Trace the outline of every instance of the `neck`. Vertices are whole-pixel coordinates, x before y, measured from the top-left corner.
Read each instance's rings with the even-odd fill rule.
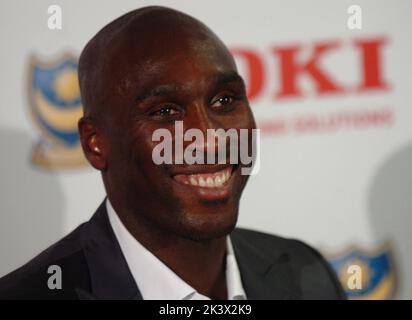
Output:
[[[178,275],[182,279],[191,286],[198,292],[213,299],[227,299],[226,278],[225,274],[226,264],[226,236],[214,239],[202,241],[196,241],[182,237],[168,232],[164,230],[160,230],[141,221],[137,221],[136,217],[119,216],[122,222],[135,239]]]

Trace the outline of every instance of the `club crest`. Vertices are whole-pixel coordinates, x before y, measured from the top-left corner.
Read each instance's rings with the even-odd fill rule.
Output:
[[[28,91],[31,114],[33,120],[39,130],[40,136],[40,141],[33,147],[32,156],[32,162],[37,166],[48,169],[54,169],[69,168],[85,166],[87,162],[83,154],[80,143],[77,127],[77,123],[79,119],[83,114],[77,75],[77,71],[78,63],[75,57],[66,53],[63,57],[54,61],[45,62],[33,57],[30,59]]]
[[[370,250],[366,250],[353,246],[341,254],[335,255],[326,255],[339,278],[343,287],[346,292],[349,299],[382,300],[392,299],[396,297],[397,291],[397,277],[394,259],[393,249],[390,242],[388,242],[377,248]]]

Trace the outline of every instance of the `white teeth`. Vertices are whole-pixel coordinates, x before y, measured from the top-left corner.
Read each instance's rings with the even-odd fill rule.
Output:
[[[215,172],[184,175],[177,175],[173,178],[181,183],[190,185],[203,187],[210,188],[218,188],[223,186],[231,177],[232,172],[231,167],[223,170]]]
[[[210,177],[208,177],[206,181],[206,186],[209,187],[214,187],[214,180]]]
[[[199,180],[199,184],[201,187],[205,187],[206,185],[206,183],[202,177],[200,177]]]
[[[191,175],[189,179],[188,179],[183,183],[195,186],[197,186],[211,188],[220,187],[226,183],[230,178],[231,174],[231,169],[226,169],[222,171],[217,173],[211,174],[197,174]]]

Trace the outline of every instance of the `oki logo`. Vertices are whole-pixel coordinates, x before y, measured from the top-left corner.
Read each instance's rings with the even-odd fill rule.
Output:
[[[345,43],[339,41],[315,42],[309,47],[301,45],[285,46],[275,46],[271,48],[271,54],[278,62],[278,69],[273,71],[277,73],[279,85],[273,89],[273,99],[279,99],[288,97],[297,98],[304,97],[305,93],[298,80],[302,76],[308,77],[313,84],[317,94],[328,94],[332,93],[343,94],[350,91],[361,92],[372,90],[385,90],[389,87],[384,78],[382,67],[382,56],[384,47],[387,43],[387,39],[383,37],[378,38],[360,39]],[[232,48],[231,52],[237,60],[242,62],[246,73],[245,78],[249,99],[252,100],[260,96],[267,85],[267,72],[274,72],[266,68],[264,58],[256,51],[243,48]],[[344,45],[350,46],[350,48],[357,51],[358,62],[354,65],[348,63],[349,70],[360,74],[359,83],[352,84],[349,89],[341,80],[335,78],[322,64],[322,60],[329,54],[344,47]],[[306,50],[310,50],[310,56],[303,61],[299,55]]]

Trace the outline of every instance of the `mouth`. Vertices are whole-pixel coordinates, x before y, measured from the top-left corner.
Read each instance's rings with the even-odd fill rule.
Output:
[[[232,175],[233,167],[229,167],[218,171],[204,173],[182,174],[173,175],[173,179],[179,183],[198,187],[209,188],[219,188],[224,186],[228,181]]]
[[[205,165],[201,166],[187,166],[187,172],[182,172],[172,175],[172,179],[178,184],[180,188],[183,188],[185,192],[190,192],[202,200],[210,201],[223,200],[229,198],[232,189],[233,179],[237,166],[232,165],[218,166],[212,166]]]

